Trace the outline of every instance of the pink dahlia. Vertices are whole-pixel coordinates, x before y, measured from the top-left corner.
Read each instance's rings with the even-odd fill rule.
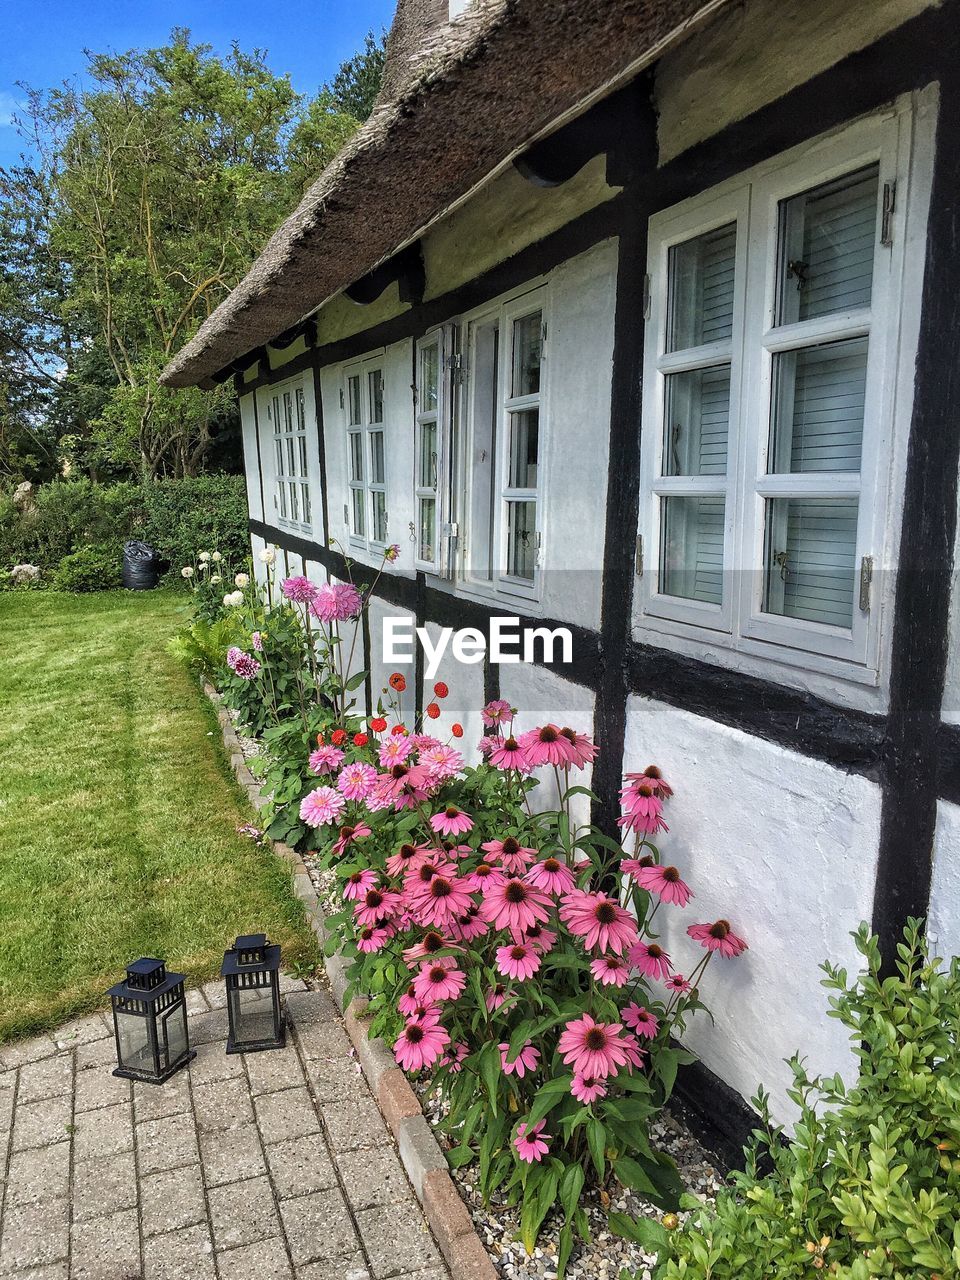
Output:
[[[700,942],[703,947],[712,952],[716,951],[726,958],[732,958],[738,956],[748,948],[746,941],[734,933],[728,921],[721,919],[711,924],[702,924],[689,926],[687,932],[690,937]]]
[[[415,748],[411,738],[401,735],[389,737],[379,748],[378,757],[381,767],[388,769],[395,765],[404,763]]]
[[[262,633],[258,630],[251,633],[251,645],[255,652],[263,652],[263,644]]]
[[[281,589],[284,596],[292,602],[308,604],[314,599],[318,592],[318,588],[303,575],[286,578],[281,584]]]
[[[481,718],[485,726],[491,727],[512,719],[513,712],[509,703],[498,698],[486,704],[481,711]]]
[[[621,1016],[624,1023],[638,1035],[647,1038],[654,1038],[659,1027],[659,1021],[650,1011],[632,1001],[622,1009]]]
[[[571,1094],[581,1102],[585,1104],[589,1104],[598,1099],[606,1096],[607,1090],[604,1080],[580,1074],[574,1074],[570,1088]]]
[[[581,1018],[568,1023],[558,1042],[558,1049],[565,1063],[573,1066],[575,1072],[588,1077],[605,1078],[617,1074],[618,1068],[628,1063],[629,1057],[621,1040],[622,1024],[608,1024],[597,1022],[588,1014],[584,1014]]]
[[[348,900],[361,900],[370,888],[376,885],[377,877],[375,870],[368,868],[351,874],[345,881],[343,891],[343,897]]]
[[[426,1016],[415,1022],[409,1022],[395,1043],[394,1052],[396,1061],[407,1071],[415,1071],[432,1065],[440,1056],[444,1049],[450,1042],[450,1036],[435,1017]]]
[[[545,893],[520,879],[514,878],[499,884],[488,884],[481,906],[481,915],[497,929],[508,928],[515,930],[524,930],[548,918],[552,900]]]
[[[455,966],[449,967],[442,963],[425,962],[413,982],[414,992],[423,1004],[434,1004],[444,1000],[456,1000],[464,988],[466,981],[466,975]]]
[[[694,895],[688,885],[683,881],[677,867],[654,865],[640,869],[635,877],[637,884],[644,889],[657,895],[662,901],[684,907]]]
[[[240,652],[235,659],[233,669],[236,675],[245,680],[252,680],[258,675],[261,669],[261,665],[259,661],[251,655]]]
[[[549,1144],[552,1140],[551,1136],[543,1132],[545,1121],[541,1120],[529,1129],[525,1123],[519,1123],[514,1143],[519,1159],[527,1163],[540,1162],[549,1150]]]
[[[496,954],[497,969],[503,975],[519,980],[525,980],[533,976],[541,966],[541,957],[535,948],[521,943],[498,947]]]
[[[299,814],[302,821],[314,828],[336,822],[346,805],[346,800],[340,792],[329,786],[321,786],[308,794],[300,803]]]
[[[360,761],[346,764],[340,771],[336,784],[339,791],[349,800],[361,801],[366,798],[377,776],[377,771],[370,765]]]
[[[363,604],[363,599],[358,589],[352,583],[335,583],[332,588],[335,599],[336,619],[340,621],[348,620],[358,616],[362,610]]]
[[[315,774],[330,772],[344,760],[344,751],[328,743],[317,748],[310,754],[308,764],[311,771]]]
[[[643,976],[664,980],[669,976],[671,967],[670,957],[658,944],[639,941],[630,949],[628,957],[630,965],[638,970]]]
[[[450,746],[440,743],[421,748],[419,756],[419,762],[426,766],[434,780],[439,783],[454,777],[464,766],[464,757],[460,752]]]
[[[432,816],[430,820],[431,829],[435,832],[444,836],[451,837],[463,834],[471,830],[474,825],[473,819],[454,805],[447,805],[441,812]]]
[[[324,624],[329,624],[337,618],[337,606],[336,597],[332,586],[328,584],[323,584],[317,590],[309,605],[310,614]]]
[[[241,656],[243,652],[238,646],[232,645],[226,650],[226,661],[228,666],[231,670],[235,670],[236,660]]]
[[[519,740],[529,762],[534,768],[546,765],[550,765],[561,768],[567,767],[574,763],[574,756],[571,744],[556,725],[548,724],[523,734]]]
[[[371,835],[371,829],[362,822],[358,822],[354,825],[345,825],[340,827],[339,837],[332,847],[332,853],[337,856],[341,856],[347,849],[358,840]]]
[[[627,982],[629,975],[629,967],[626,961],[616,956],[600,956],[591,962],[590,969],[594,978],[602,984],[623,987]]]
[[[589,893],[579,890],[572,890],[560,900],[559,915],[567,924],[572,933],[582,937],[587,951],[597,947],[602,951],[614,951],[619,955],[636,941],[638,934],[636,922],[632,916],[612,899],[601,893]]]
[[[539,1050],[528,1040],[520,1050],[515,1058],[509,1060],[509,1043],[500,1043],[498,1047],[500,1052],[501,1066],[503,1073],[509,1075],[516,1074],[518,1078],[523,1078],[527,1072],[534,1072],[541,1056]]]
[[[542,861],[535,863],[526,874],[528,882],[545,891],[557,896],[567,893],[575,887],[575,879],[569,867],[557,858],[550,857]]]

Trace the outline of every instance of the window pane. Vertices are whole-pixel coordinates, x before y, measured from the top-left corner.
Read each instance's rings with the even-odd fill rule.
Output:
[[[425,422],[420,424],[420,456],[417,483],[420,488],[436,489],[437,481],[437,422]]]
[[[291,432],[293,425],[293,413],[292,398],[290,392],[284,392],[283,399],[284,427],[286,432]]]
[[[767,468],[772,473],[859,471],[861,462],[868,342],[863,338],[778,354],[774,358],[774,400],[770,455]]]
[[[676,351],[728,339],[732,332],[736,237],[736,223],[731,223],[671,248],[669,255],[668,283],[669,295],[667,336],[667,351]]]
[[[535,489],[537,484],[538,433],[539,423],[539,410],[537,408],[510,413],[510,468],[508,484],[510,488],[521,489]]]
[[[510,576],[530,580],[534,578],[536,551],[536,504],[532,502],[508,502],[508,519],[507,572]]]
[[[364,508],[364,494],[362,490],[354,489],[351,493],[352,515],[352,530],[355,535],[360,536],[364,536],[365,531]]]
[[[299,475],[303,477],[307,477],[307,462],[306,437],[302,434],[299,438]]]
[[[372,484],[384,484],[384,435],[382,431],[370,432],[371,469],[370,480]]]
[[[283,462],[283,444],[281,438],[275,438],[276,466],[278,475],[283,473],[284,469]]]
[[[436,505],[435,500],[431,498],[422,498],[420,502],[419,535],[419,558],[424,561],[431,562],[435,561]]]
[[[669,497],[661,499],[661,533],[660,592],[667,595],[718,605],[722,604],[724,523],[725,502],[722,496]]]
[[[871,305],[879,174],[877,164],[818,187],[781,203],[780,323],[805,320],[843,310]]]
[[[669,375],[666,380],[666,406],[662,474],[669,476],[720,475],[726,474],[730,399],[730,370],[729,365]]]
[[[301,485],[302,517],[304,522],[308,524],[311,522],[311,508],[308,484]]]
[[[359,431],[349,435],[350,453],[350,480],[357,482],[363,481],[363,448],[362,435]]]
[[[290,482],[289,486],[291,519],[298,521],[300,517],[299,514],[299,499],[298,490],[299,486],[295,482]]]
[[[511,395],[515,397],[540,392],[540,372],[542,349],[542,313],[538,310],[515,321],[513,327],[513,369],[511,389]]]
[[[857,498],[831,499],[768,499],[766,517],[765,587],[764,610],[769,613],[847,628],[852,626],[858,510]]]
[[[273,426],[275,434],[279,434],[281,430],[281,414],[279,397],[273,396],[271,403],[271,414]]]
[[[348,380],[348,420],[350,425],[359,425],[361,421],[361,404],[360,381],[359,375],[353,375]]]
[[[295,394],[296,418],[296,428],[302,431],[305,427],[304,393],[302,387],[297,387]]]
[[[280,508],[280,514],[282,518],[287,518],[287,507],[286,484],[281,481],[278,485],[278,492]]]
[[[381,543],[386,542],[387,532],[387,518],[385,504],[385,494],[380,491],[373,491],[371,495],[373,512],[373,525],[371,537],[373,541]]]
[[[374,423],[379,423],[383,421],[383,388],[382,371],[378,369],[368,372],[368,386],[370,421]]]
[[[291,476],[296,474],[294,446],[294,436],[286,436],[286,447],[287,469],[286,474]]]
[[[425,413],[435,411],[438,403],[439,359],[439,343],[433,343],[421,349],[421,367],[419,405],[420,411]]]

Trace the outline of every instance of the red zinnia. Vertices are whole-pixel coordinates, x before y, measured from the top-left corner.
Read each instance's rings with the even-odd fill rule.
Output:
[[[367,745],[368,741],[368,737],[365,733],[358,732],[353,737],[353,744],[360,747]]]
[[[370,720],[370,728],[376,733],[382,733],[387,727],[387,720],[381,717],[376,717]]]
[[[335,746],[340,746],[347,740],[347,733],[342,729],[335,729],[331,735],[331,741]]]
[[[400,672],[395,672],[390,675],[388,682],[391,688],[398,692],[402,692],[406,690],[406,681],[404,676]]]

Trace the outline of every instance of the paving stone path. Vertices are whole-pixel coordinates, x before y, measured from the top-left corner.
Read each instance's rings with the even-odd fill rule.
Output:
[[[392,1144],[386,1125],[358,1069],[339,1015],[329,995],[285,978],[289,1031],[285,1050],[227,1057],[222,987],[214,983],[189,995],[191,1045],[198,1053],[192,1064],[160,1087],[116,1079],[112,1024],[100,1014],[76,1021],[53,1034],[0,1048],[0,1277],[22,1280],[402,1280],[449,1280],[449,1276]]]

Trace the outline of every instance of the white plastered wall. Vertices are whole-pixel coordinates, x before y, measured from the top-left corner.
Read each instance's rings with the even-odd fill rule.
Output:
[[[628,702],[624,765],[628,772],[656,762],[676,790],[665,815],[671,831],[658,837],[663,861],[677,866],[697,896],[685,910],[665,905],[656,918],[675,969],[689,975],[703,952],[686,934],[687,925],[726,918],[751,948],[736,960],[713,959],[700,991],[716,1022],[702,1015],[692,1021],[684,1041],[711,1070],[749,1100],[761,1083],[771,1092],[774,1114],[784,1122],[794,1117],[785,1094],[792,1077],[783,1060],[800,1050],[815,1071],[851,1076],[853,1065],[845,1029],[828,1015],[819,966],[826,958],[856,970],[858,959],[849,933],[871,917],[880,823],[880,790],[873,782],[654,700],[632,697]]]
[[[941,800],[938,807],[928,925],[928,935],[935,952],[946,959],[960,954],[960,805]]]
[[[445,740],[449,738],[452,724],[458,721],[464,728],[464,737],[452,744],[463,753],[468,764],[476,765],[479,761],[478,743],[484,732],[479,712],[484,703],[484,670],[482,662],[473,664],[461,664],[452,654],[448,644],[436,673],[432,678],[424,680],[423,707],[436,700],[441,709],[441,716],[436,722],[425,716],[423,726],[425,731]],[[442,681],[450,688],[447,699],[436,699],[432,689],[438,681]],[[439,625],[428,622],[426,628],[432,643],[437,644],[440,632]],[[413,667],[404,668],[411,681]]]

